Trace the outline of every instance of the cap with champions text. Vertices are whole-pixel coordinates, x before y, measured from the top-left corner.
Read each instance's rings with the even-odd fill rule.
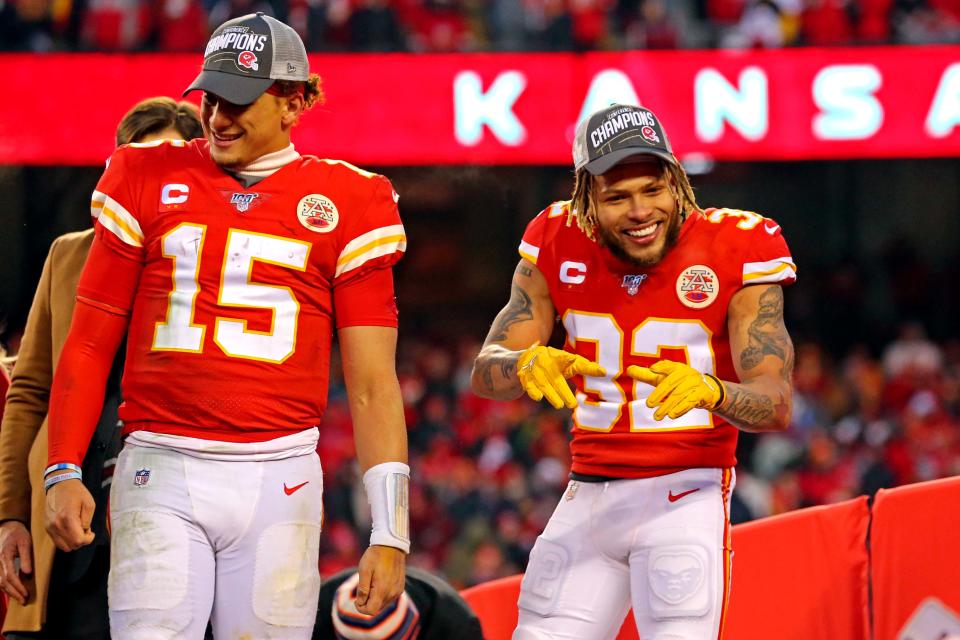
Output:
[[[576,131],[573,148],[574,165],[577,170],[584,168],[593,175],[601,175],[626,158],[637,155],[651,155],[662,159],[674,165],[678,164],[668,139],[658,119],[652,111],[643,107],[615,104],[595,112],[580,122]]]
[[[229,20],[216,29],[207,43],[201,72],[183,94],[196,90],[208,91],[234,104],[245,105],[252,103],[277,80],[309,81],[309,66],[305,47],[300,37],[294,29],[270,16],[259,12]]]

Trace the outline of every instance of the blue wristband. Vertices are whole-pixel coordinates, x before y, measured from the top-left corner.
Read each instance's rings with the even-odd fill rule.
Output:
[[[82,478],[80,472],[68,469],[57,472],[45,478],[44,483],[44,490],[47,491],[53,486],[61,482],[72,479],[76,479],[81,480]]]
[[[82,478],[82,471],[81,467],[75,464],[69,463],[59,463],[48,466],[43,473],[45,477],[53,472],[67,470],[75,471],[77,474],[81,474]]]

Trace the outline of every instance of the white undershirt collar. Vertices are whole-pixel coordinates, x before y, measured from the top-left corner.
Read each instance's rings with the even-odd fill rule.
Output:
[[[283,167],[302,157],[296,150],[292,142],[286,148],[263,155],[238,171],[234,172],[235,176],[248,187],[271,175]]]

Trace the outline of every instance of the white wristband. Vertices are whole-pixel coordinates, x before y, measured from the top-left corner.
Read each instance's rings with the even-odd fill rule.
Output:
[[[372,529],[370,544],[394,547],[408,553],[410,549],[409,520],[409,508],[408,503],[410,470],[408,465],[400,462],[385,462],[370,468],[362,477],[372,515]]]

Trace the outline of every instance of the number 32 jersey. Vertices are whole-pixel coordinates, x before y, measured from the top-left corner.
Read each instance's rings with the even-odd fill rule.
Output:
[[[137,430],[231,442],[257,442],[295,433],[319,424],[326,403],[332,329],[352,325],[397,326],[391,279],[383,273],[400,258],[407,244],[397,209],[397,197],[388,179],[339,162],[301,156],[248,189],[215,165],[203,140],[122,147],[114,154],[93,195],[98,238],[116,253],[143,265],[132,307],[120,414],[128,432]],[[89,291],[79,287],[78,295],[96,303],[111,304],[110,290]]]
[[[627,265],[586,237],[569,215],[569,203],[559,201],[530,221],[519,248],[520,255],[536,265],[547,281],[552,300],[567,333],[565,349],[603,365],[607,377],[575,377],[579,405],[573,412],[572,472],[619,478],[649,477],[696,467],[734,467],[738,431],[721,417],[697,408],[676,419],[655,420],[645,402],[654,387],[631,379],[625,372],[630,365],[648,366],[661,359],[679,361],[725,380],[738,381],[731,357],[727,319],[728,302],[743,287],[760,284],[788,285],[796,280],[796,269],[778,224],[755,213],[725,209],[710,209],[690,214],[682,225],[678,241],[655,267],[643,268]]]

